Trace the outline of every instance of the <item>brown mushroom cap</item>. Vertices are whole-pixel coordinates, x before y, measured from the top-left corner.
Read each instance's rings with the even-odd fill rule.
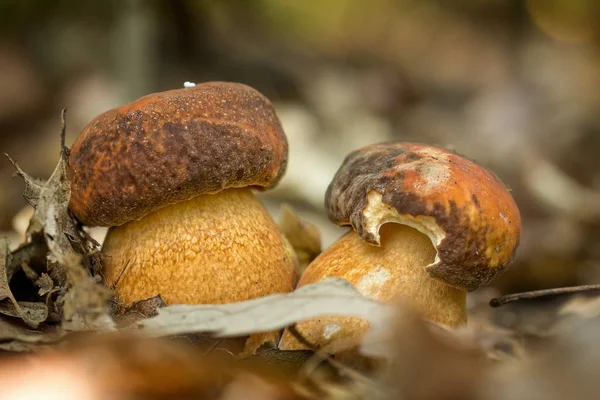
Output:
[[[193,88],[174,90],[148,95],[128,104],[108,111],[98,116],[87,125],[72,147],[69,161],[72,175],[70,209],[81,222],[88,225],[116,226],[132,220],[136,220],[160,208],[204,194],[215,193],[227,188],[251,187],[266,188],[274,186],[285,172],[288,148],[282,127],[269,100],[252,88],[239,83],[212,82],[197,85]]]
[[[455,287],[472,290],[490,281],[504,270],[513,258],[520,240],[521,222],[518,208],[507,188],[493,173],[465,158],[444,149],[416,143],[392,142],[373,145],[358,150],[348,155],[335,176],[326,193],[326,206],[330,220],[339,225],[351,225],[364,241],[379,246],[379,228],[387,222],[396,222],[408,225],[429,236],[438,252],[435,260],[425,268],[431,276]]]

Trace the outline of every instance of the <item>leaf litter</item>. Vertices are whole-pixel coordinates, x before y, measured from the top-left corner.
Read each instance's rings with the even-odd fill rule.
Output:
[[[219,305],[166,305],[159,295],[123,309],[100,279],[102,260],[99,243],[95,242],[69,212],[70,188],[68,158],[69,151],[64,144],[65,127],[63,114],[60,159],[48,181],[32,178],[11,159],[17,173],[25,182],[24,198],[35,209],[26,231],[26,240],[10,252],[8,239],[0,239],[0,351],[42,353],[50,347],[66,357],[74,357],[67,349],[90,350],[89,362],[114,372],[122,368],[121,389],[137,398],[145,398],[142,388],[155,391],[162,384],[165,397],[155,396],[150,398],[171,398],[176,387],[158,378],[145,381],[141,387],[132,387],[126,377],[146,377],[137,369],[152,370],[197,391],[212,388],[220,393],[215,398],[241,398],[240,391],[253,389],[267,398],[327,398],[482,399],[559,399],[576,392],[580,398],[600,390],[593,373],[600,362],[600,347],[595,343],[600,327],[600,302],[597,297],[578,297],[551,307],[543,324],[532,330],[530,316],[539,314],[539,308],[520,306],[492,309],[487,304],[492,296],[482,290],[469,296],[481,299],[469,311],[469,327],[455,329],[423,320],[406,304],[384,304],[362,296],[346,280],[330,278],[286,294],[278,294],[238,303]],[[302,350],[287,352],[268,346],[241,360],[218,341],[198,358],[197,335],[219,338],[234,338],[282,329],[304,320],[329,315],[336,315],[362,318],[370,323],[369,333],[356,344],[363,356],[386,361],[371,372],[359,371],[339,362],[324,351]],[[321,252],[320,235],[316,228],[296,215],[290,207],[284,205],[279,226],[298,254],[301,264],[305,266]],[[237,360],[217,373],[224,384],[214,387],[204,379],[216,365],[206,359],[213,355]],[[171,355],[182,345],[193,347],[166,361]],[[115,368],[115,357],[126,362]],[[78,334],[87,335],[80,342]]]
[[[61,132],[61,147],[59,161],[54,171],[48,180],[44,181],[31,177],[19,167],[15,160],[9,159],[25,183],[24,198],[35,210],[27,228],[27,241],[10,254],[8,250],[8,244],[5,239],[1,244],[0,255],[0,313],[10,317],[18,317],[31,327],[35,328],[46,321],[50,314],[48,304],[52,307],[52,313],[58,313],[61,317],[60,327],[64,332],[86,330],[110,330],[115,328],[107,306],[111,292],[94,278],[92,266],[97,264],[97,243],[93,243],[68,210],[70,195],[70,182],[68,176],[68,150],[64,143],[66,129],[63,111],[63,126]],[[18,301],[12,293],[10,286],[21,271],[25,277],[35,281],[31,284],[38,289],[35,297],[26,301]],[[54,294],[53,298],[48,300],[47,296]]]

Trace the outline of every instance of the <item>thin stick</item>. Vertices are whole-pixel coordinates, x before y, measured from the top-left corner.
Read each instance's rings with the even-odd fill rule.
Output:
[[[66,145],[66,117],[67,109],[65,108],[64,107],[61,113],[61,131],[60,138],[61,152],[61,156],[66,160],[64,161],[68,162],[70,150]]]
[[[491,299],[489,303],[491,307],[499,307],[506,304],[525,299],[533,299],[548,296],[577,293],[587,291],[600,290],[600,284],[594,284],[592,285],[585,285],[568,287],[547,289],[511,294]]]
[[[128,259],[124,267],[120,273],[116,280],[113,284],[111,288],[113,290],[115,290],[120,280],[129,266],[131,261],[132,260]]]

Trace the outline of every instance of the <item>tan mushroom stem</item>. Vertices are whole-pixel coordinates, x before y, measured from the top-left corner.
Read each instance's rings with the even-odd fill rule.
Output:
[[[110,229],[104,243],[103,250],[105,256],[104,273],[106,282],[117,291],[126,304],[160,294],[168,304],[221,304],[246,300],[274,293],[292,291],[297,281],[297,262],[293,251],[262,204],[248,188],[224,190],[216,194],[198,196],[192,199],[159,209],[141,219]]]
[[[411,227],[395,223],[386,223],[380,229],[381,247],[371,245],[362,240],[356,232],[350,231],[313,261],[303,275],[298,285],[301,286],[321,280],[329,276],[336,276],[349,280],[361,294],[383,301],[391,301],[399,298],[411,303],[428,319],[453,326],[458,326],[466,323],[466,291],[452,287],[430,277],[424,267],[433,262],[436,255],[436,251],[429,237]],[[338,339],[346,341],[350,338],[359,339],[366,331],[367,323],[357,318],[337,317],[328,317],[297,323],[297,329],[308,342],[318,347],[331,344]],[[285,333],[279,348],[286,350],[304,348],[289,332]]]

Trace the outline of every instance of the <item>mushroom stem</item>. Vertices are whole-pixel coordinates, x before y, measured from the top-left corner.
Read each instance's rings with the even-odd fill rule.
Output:
[[[466,291],[452,287],[430,277],[425,270],[426,266],[434,261],[436,251],[430,239],[425,235],[411,227],[395,223],[387,223],[380,228],[381,247],[371,245],[362,240],[353,229],[341,238],[312,262],[302,276],[298,287],[321,280],[329,276],[336,276],[348,280],[362,294],[381,301],[391,301],[399,299],[410,302],[428,319],[452,326],[459,326],[466,323]],[[366,322],[356,318],[330,317],[298,323],[296,327],[308,342],[318,347],[329,344],[337,339],[352,337],[360,338],[367,327]],[[290,333],[286,332],[280,345],[281,349],[294,349],[303,347],[294,339]]]
[[[133,221],[109,230],[103,246],[105,256],[104,273],[106,282],[118,292],[123,302],[127,304],[159,294],[169,304],[218,304],[241,301],[279,292],[290,292],[297,282],[297,260],[291,248],[264,207],[248,188],[240,189],[227,189],[212,195],[202,195],[155,211],[137,221]]]

